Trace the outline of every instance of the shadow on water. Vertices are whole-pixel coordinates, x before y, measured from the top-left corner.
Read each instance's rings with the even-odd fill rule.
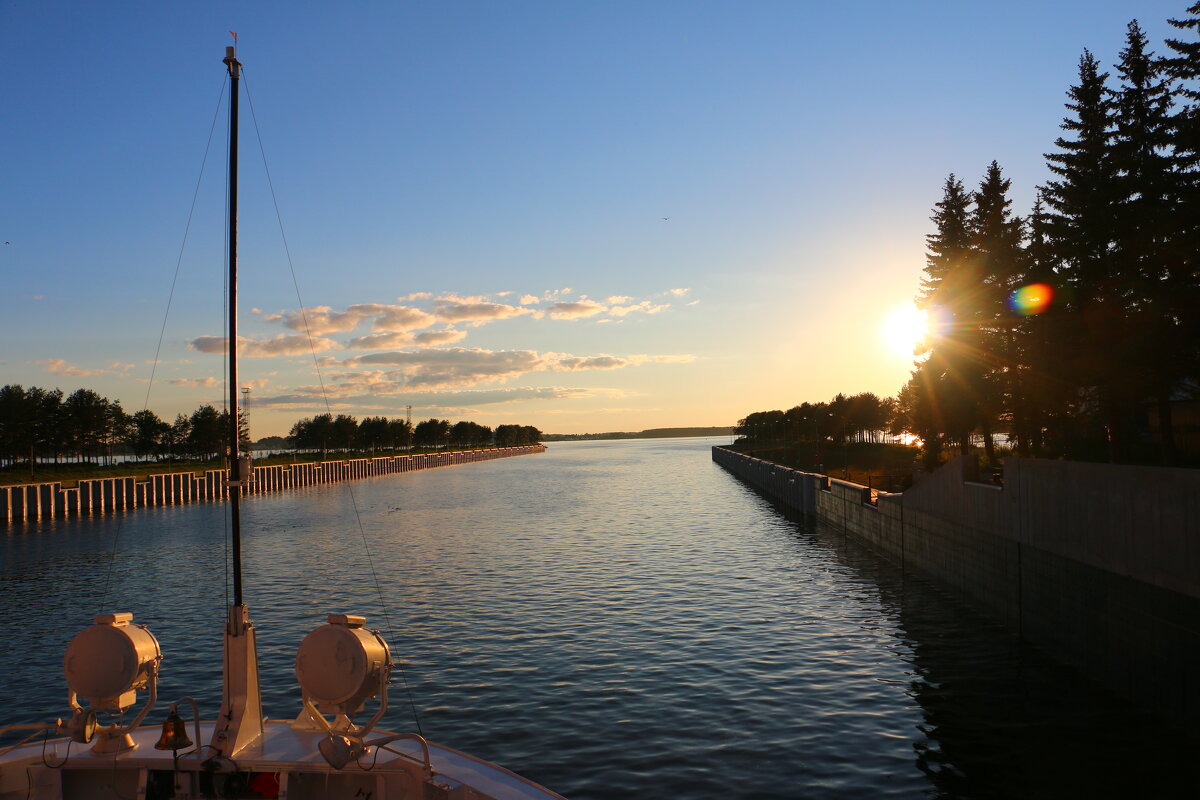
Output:
[[[1200,737],[1145,712],[1018,637],[1006,627],[985,618],[926,577],[879,556],[851,536],[805,518],[768,500],[777,512],[794,522],[796,547],[820,548],[877,589],[882,612],[894,621],[912,669],[907,692],[923,714],[922,737],[913,742],[914,763],[932,781],[929,796],[941,798],[1179,798],[1200,796],[1200,763],[1196,759]]]

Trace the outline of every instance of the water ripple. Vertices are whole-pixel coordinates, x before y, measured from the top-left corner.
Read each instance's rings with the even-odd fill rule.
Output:
[[[503,764],[578,800],[613,798],[1102,797],[1195,795],[1194,738],[1157,724],[1029,649],[926,583],[872,556],[839,534],[792,522],[710,462],[707,441],[563,443],[540,455],[252,498],[244,507],[247,597],[258,629],[267,714],[294,717],[299,705],[293,669],[294,646],[331,611],[363,613],[386,633],[428,736]],[[158,635],[166,655],[161,692],[166,700],[192,693],[211,717],[219,700],[219,636],[227,578],[222,558],[225,525],[220,507],[196,505],[86,521],[32,524],[0,538],[0,636],[10,644],[0,662],[10,679],[0,686],[0,707],[21,709],[14,723],[62,715],[66,692],[58,667],[66,641],[99,610],[131,610]],[[413,716],[398,680],[386,726],[409,729]],[[120,601],[101,602],[109,569]],[[354,521],[353,506],[362,510],[362,532]]]

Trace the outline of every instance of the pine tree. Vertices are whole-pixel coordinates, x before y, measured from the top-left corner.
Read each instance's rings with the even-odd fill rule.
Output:
[[[928,309],[934,319],[934,332],[928,360],[920,367],[922,390],[928,392],[929,415],[936,421],[936,427],[965,452],[969,449],[969,436],[979,423],[983,368],[979,356],[978,339],[982,291],[977,260],[972,246],[970,197],[957,177],[951,173],[944,185],[942,198],[931,217],[936,226],[935,232],[927,237],[927,265],[918,304]]]
[[[1163,60],[1163,65],[1174,76],[1183,81],[1192,81],[1192,85],[1185,85],[1182,89],[1183,96],[1189,101],[1187,105],[1194,113],[1200,112],[1200,87],[1193,82],[1200,81],[1200,40],[1187,42],[1177,39],[1167,39],[1165,43],[1177,55]],[[1187,13],[1193,16],[1182,19],[1169,19],[1168,23],[1178,29],[1200,35],[1200,1],[1187,8]],[[1184,148],[1194,153],[1198,148]]]
[[[930,303],[946,305],[949,288],[946,284],[946,279],[960,269],[969,257],[971,250],[971,239],[968,225],[970,198],[961,183],[952,172],[948,177],[943,188],[943,199],[935,205],[935,212],[930,218],[936,226],[936,232],[927,236],[927,264],[918,303],[926,308]]]
[[[1178,338],[1182,355],[1179,366],[1185,383],[1200,384],[1200,1],[1187,8],[1188,18],[1167,20],[1177,29],[1191,34],[1193,40],[1167,39],[1166,44],[1175,54],[1163,60],[1163,67],[1180,82],[1178,89],[1183,101],[1173,119],[1173,150],[1178,170],[1176,187],[1178,204],[1175,215],[1174,243],[1172,256],[1175,272],[1171,279],[1174,315],[1179,321]],[[1160,400],[1160,429],[1166,431],[1162,417],[1163,411],[1169,414],[1171,404]]]
[[[1110,357],[1137,371],[1124,376],[1126,384],[1139,387],[1158,398],[1164,460],[1172,464],[1175,456],[1170,417],[1170,395],[1179,378],[1180,361],[1188,354],[1179,350],[1181,321],[1176,306],[1179,273],[1177,236],[1180,174],[1178,160],[1171,148],[1175,124],[1171,112],[1174,90],[1163,65],[1147,50],[1146,39],[1136,21],[1130,23],[1118,70],[1122,85],[1113,93],[1116,135],[1112,147],[1119,194],[1115,208],[1116,269],[1113,279],[1114,293],[1124,306],[1127,319],[1126,334]],[[1130,401],[1138,404],[1142,398],[1135,395]]]
[[[1070,359],[1064,352],[1063,342],[1068,341],[1067,324],[1072,321],[1065,303],[1063,287],[1049,233],[1050,222],[1040,191],[1027,221],[1023,271],[1025,285],[1040,284],[1049,286],[1054,293],[1054,298],[1041,313],[1025,316],[1015,330],[1016,349],[1021,354],[1014,381],[1017,387],[1015,401],[1020,410],[1015,412],[1014,427],[1019,455],[1026,456],[1045,445],[1047,435],[1058,440],[1060,454],[1069,450],[1073,405],[1077,395],[1070,373],[1063,373],[1062,364]]]
[[[976,362],[973,374],[978,386],[980,410],[979,417],[989,463],[995,460],[992,435],[993,423],[1002,414],[1013,418],[1013,374],[1019,359],[1016,351],[1014,329],[1017,321],[1008,308],[1007,299],[1020,285],[1022,277],[1022,221],[1012,216],[1008,197],[1011,181],[1004,178],[997,162],[992,161],[974,197],[974,209],[969,221],[972,243],[972,257],[976,267],[979,284],[973,312],[975,332],[972,338],[972,359]]]
[[[1122,460],[1129,438],[1126,422],[1127,403],[1119,367],[1111,359],[1114,348],[1126,337],[1126,311],[1115,280],[1117,268],[1113,235],[1118,194],[1113,146],[1113,106],[1106,87],[1108,73],[1102,73],[1095,58],[1085,50],[1079,64],[1079,84],[1069,89],[1067,107],[1075,116],[1065,118],[1061,127],[1075,138],[1058,137],[1055,144],[1061,152],[1046,154],[1049,169],[1059,178],[1044,186],[1043,196],[1051,211],[1048,217],[1050,238],[1072,316],[1071,324],[1064,327],[1064,369],[1070,370],[1076,385],[1094,394],[1109,432],[1110,460]]]

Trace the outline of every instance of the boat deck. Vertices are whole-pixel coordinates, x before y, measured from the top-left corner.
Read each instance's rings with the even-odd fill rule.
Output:
[[[426,776],[420,743],[402,739],[371,750],[339,771],[328,764],[317,749],[324,733],[296,727],[289,721],[268,721],[261,740],[243,749],[235,760],[223,757],[209,758],[210,748],[191,746],[174,758],[172,752],[155,749],[161,730],[158,725],[141,727],[132,733],[136,748],[117,754],[96,754],[89,746],[60,738],[26,744],[0,756],[0,800],[117,800],[162,800],[169,798],[227,797],[308,800],[343,798],[378,800],[397,798],[451,800],[562,800],[561,796],[498,766],[447,747],[429,743],[432,777]],[[210,740],[214,723],[201,723],[201,742]],[[371,738],[390,735],[385,731],[374,731]],[[195,734],[189,723],[188,736]]]

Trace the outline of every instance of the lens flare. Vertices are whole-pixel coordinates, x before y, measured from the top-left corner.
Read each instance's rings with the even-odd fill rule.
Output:
[[[937,338],[941,338],[946,336],[951,332],[953,325],[953,319],[948,309],[942,306],[933,306],[928,311],[928,316],[927,325],[930,336]]]
[[[1044,313],[1049,307],[1053,299],[1054,291],[1050,285],[1042,283],[1036,283],[1016,289],[1009,297],[1009,307],[1016,313],[1023,316],[1029,316]]]
[[[910,305],[895,309],[882,321],[881,332],[884,339],[898,355],[912,356],[916,347],[926,336],[928,332],[925,312]]]

